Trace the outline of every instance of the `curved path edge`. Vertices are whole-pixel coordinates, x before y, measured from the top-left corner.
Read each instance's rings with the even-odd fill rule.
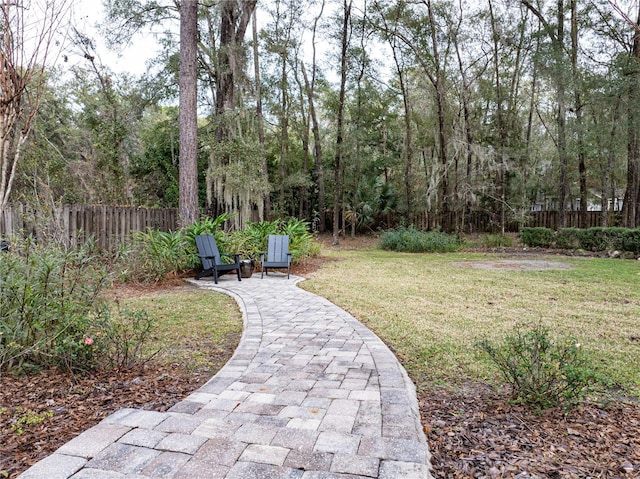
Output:
[[[295,286],[304,278],[271,273],[263,279],[254,276],[240,282],[224,276],[219,282],[188,280],[200,288],[218,291],[234,298],[242,311],[244,326],[239,346],[227,364],[205,384],[165,413],[123,408],[81,434],[20,475],[20,479],[146,479],[151,478],[202,479],[348,479],[369,478],[392,479],[431,479],[430,455],[421,423],[415,387],[393,353],[377,336],[348,313],[327,300]]]

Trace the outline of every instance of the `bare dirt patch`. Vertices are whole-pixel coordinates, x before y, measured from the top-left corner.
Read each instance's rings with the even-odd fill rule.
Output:
[[[569,264],[560,261],[539,259],[535,260],[527,259],[501,259],[499,260],[476,261],[454,262],[452,264],[457,266],[480,269],[503,270],[524,270],[533,271],[556,270],[567,270],[571,268]]]

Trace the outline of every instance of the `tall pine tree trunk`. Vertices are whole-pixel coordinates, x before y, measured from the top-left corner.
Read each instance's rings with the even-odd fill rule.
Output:
[[[258,137],[262,152],[261,170],[267,182],[269,177],[268,166],[265,150],[265,138],[263,114],[261,86],[261,80],[259,64],[258,43],[258,36],[256,16],[256,12],[254,8],[252,19],[253,53],[256,96],[256,114],[258,126]],[[267,190],[263,197],[263,217],[258,220],[270,220],[270,194]]]
[[[180,56],[179,79],[179,140],[180,144],[179,159],[179,220],[181,226],[186,226],[194,223],[198,218],[197,153],[198,149],[197,126],[197,0],[183,0],[180,11]]]
[[[317,17],[315,17],[312,32],[312,63],[311,80],[309,81],[303,63],[302,65],[304,78],[309,102],[309,112],[311,117],[314,142],[314,179],[316,186],[318,212],[319,232],[324,233],[326,230],[326,212],[323,157],[319,123],[316,112],[314,97],[316,75],[317,71],[316,56],[316,35],[318,23],[323,13],[325,5],[325,0],[322,0],[320,11]]]
[[[640,211],[639,205],[640,195],[640,107],[638,103],[640,99],[640,31],[634,29],[633,47],[628,69],[627,130],[627,182],[623,206],[623,218],[624,226],[633,228],[638,227]],[[640,23],[640,7],[639,7],[637,23]]]
[[[571,55],[572,71],[574,94],[574,107],[576,118],[576,129],[579,179],[580,199],[579,227],[583,228],[587,228],[588,195],[587,186],[586,156],[585,154],[584,135],[583,106],[582,102],[580,82],[578,66],[578,25],[577,0],[571,0]]]
[[[336,151],[334,159],[334,186],[333,225],[333,238],[332,245],[339,245],[339,234],[340,230],[339,226],[340,206],[340,175],[343,145],[343,126],[346,92],[347,66],[347,51],[349,40],[349,29],[352,1],[344,0],[343,6],[344,10],[343,24],[341,42],[341,77],[339,99],[337,121],[336,144]]]
[[[437,24],[436,24],[431,1],[429,0],[427,4],[431,34],[433,60],[435,71],[434,84],[436,96],[438,123],[438,155],[441,171],[441,175],[439,187],[440,225],[445,232],[451,231],[452,227],[450,215],[450,202],[449,179],[447,147],[446,122],[445,113],[445,91],[444,74],[442,70],[436,33]]]

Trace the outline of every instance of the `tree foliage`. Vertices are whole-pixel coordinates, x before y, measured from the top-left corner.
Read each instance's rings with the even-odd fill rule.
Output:
[[[637,18],[637,6],[618,3],[619,12],[607,1],[560,0],[539,2],[496,0],[480,3],[463,0],[353,0],[347,17],[344,3],[278,0],[264,5],[253,2],[200,2],[198,10],[198,203],[201,211],[211,214],[232,213],[236,229],[271,214],[308,220],[318,231],[333,226],[336,234],[415,224],[418,228],[463,231],[477,228],[476,216],[484,218],[483,228],[501,233],[514,222],[524,224],[532,209],[560,210],[561,224],[564,213],[579,210],[583,224],[588,209],[600,209],[601,224],[612,226],[622,216],[625,226],[636,226],[640,218],[640,179],[637,101],[638,32],[628,20]],[[154,29],[163,48],[150,66],[154,73],[138,80],[111,73],[94,60],[90,42],[80,41],[86,55],[69,82],[50,75],[42,112],[18,178],[21,185],[49,184],[56,195],[69,200],[174,205],[176,196],[175,167],[180,145],[175,143],[176,115],[157,108],[175,104],[179,54],[176,42],[178,3],[143,0],[111,0],[106,3],[108,39],[114,44],[136,40],[137,33]],[[247,32],[254,10],[257,22],[255,35]]]

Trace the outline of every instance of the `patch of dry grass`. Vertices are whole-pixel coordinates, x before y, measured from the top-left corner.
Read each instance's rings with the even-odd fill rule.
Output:
[[[499,339],[519,325],[540,323],[550,329],[552,335],[575,338],[582,345],[600,373],[615,384],[621,384],[630,394],[640,393],[640,262],[634,261],[588,258],[547,257],[521,258],[560,262],[570,267],[563,270],[522,270],[514,268],[476,268],[453,263],[480,262],[504,259],[498,255],[470,253],[436,254],[404,254],[369,249],[356,251],[327,250],[323,253],[342,260],[325,264],[300,285],[306,289],[326,297],[355,316],[375,332],[392,348],[420,388],[426,388],[435,383],[458,384],[466,380],[482,381],[496,378],[496,370],[479,356],[474,344],[484,338]]]
[[[120,300],[120,307],[146,311],[158,322],[150,349],[160,349],[159,359],[166,364],[177,364],[195,370],[218,370],[221,366],[222,357],[228,357],[228,350],[235,350],[242,332],[242,316],[235,301],[230,297],[216,292],[200,290],[192,287],[182,287],[156,291],[128,297]]]

